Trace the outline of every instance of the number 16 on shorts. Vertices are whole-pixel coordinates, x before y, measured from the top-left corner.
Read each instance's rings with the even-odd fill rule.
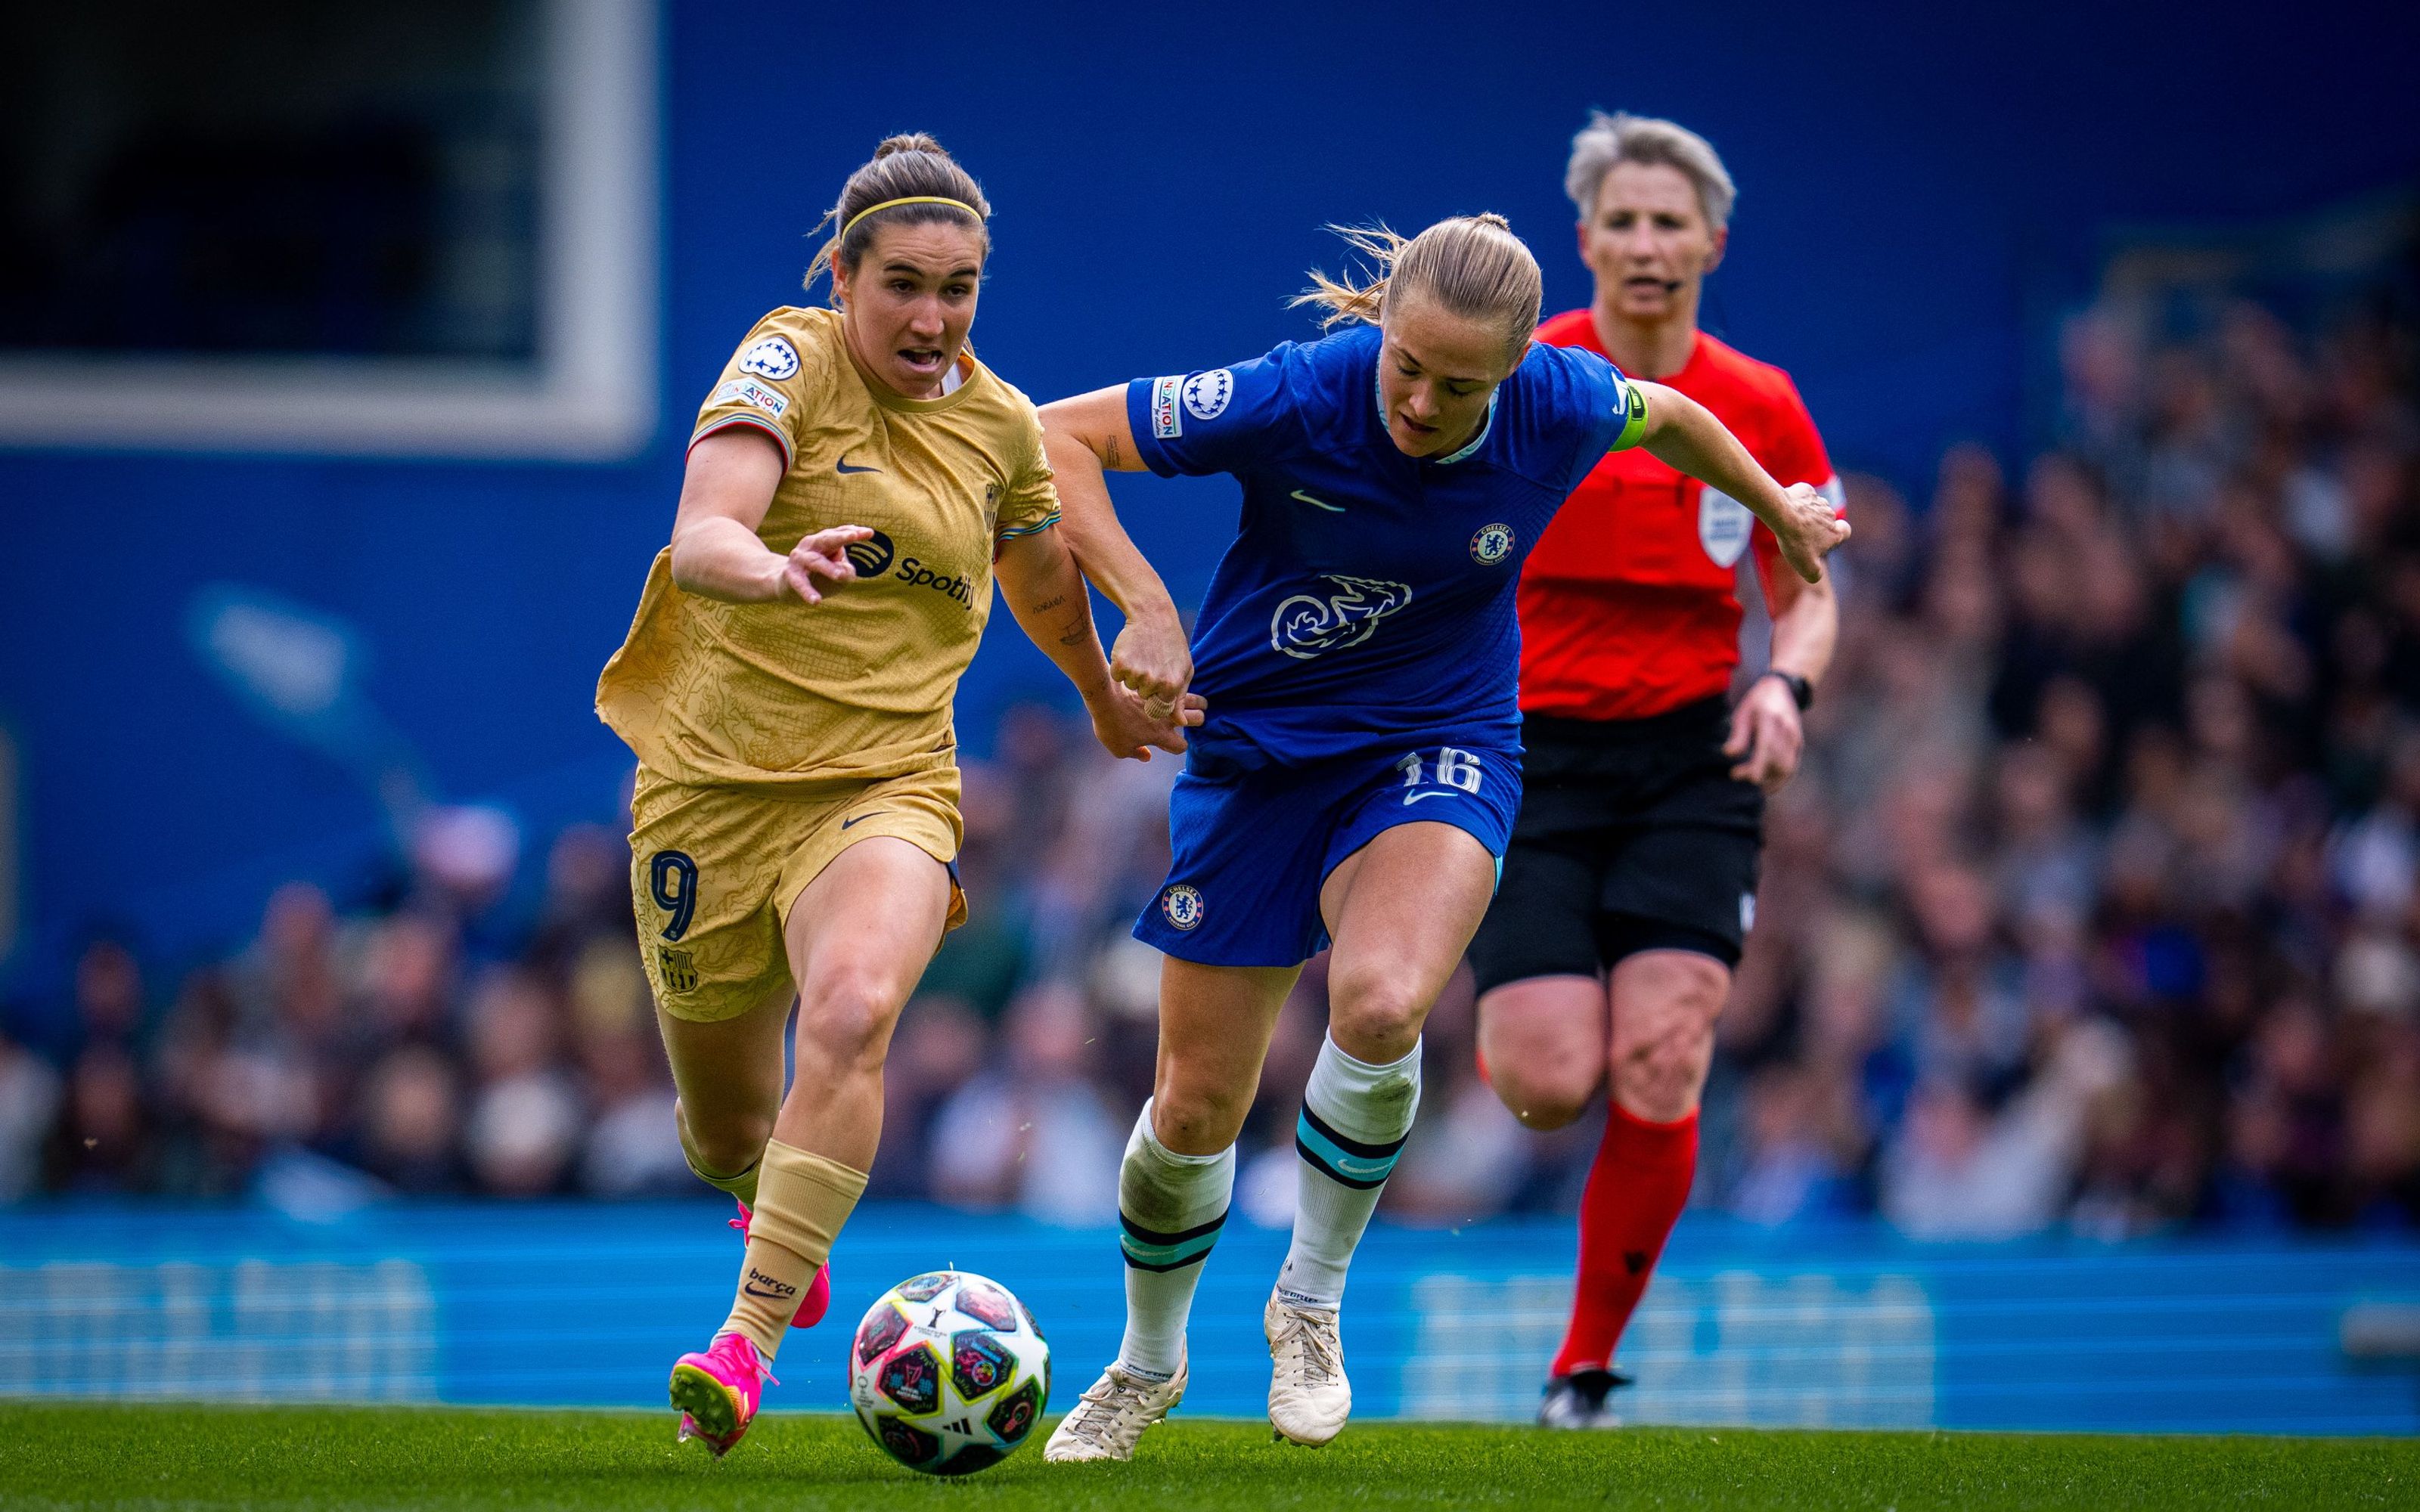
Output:
[[[1437,748],[1433,758],[1418,750],[1407,753],[1396,764],[1396,769],[1404,775],[1403,803],[1407,806],[1426,798],[1453,795],[1456,792],[1473,795],[1480,793],[1482,778],[1481,761],[1477,753],[1450,746]]]

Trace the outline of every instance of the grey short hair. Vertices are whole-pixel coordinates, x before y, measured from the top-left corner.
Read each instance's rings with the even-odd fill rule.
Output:
[[[1736,187],[1714,148],[1700,135],[1670,120],[1593,111],[1589,124],[1575,135],[1565,187],[1584,220],[1592,214],[1604,177],[1620,162],[1674,167],[1692,180],[1709,225],[1718,231],[1726,227],[1736,198]]]

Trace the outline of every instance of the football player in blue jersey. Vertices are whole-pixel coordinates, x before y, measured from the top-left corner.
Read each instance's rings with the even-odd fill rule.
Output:
[[[1543,287],[1537,261],[1499,216],[1448,219],[1406,241],[1383,229],[1347,234],[1379,267],[1368,284],[1316,278],[1301,301],[1325,306],[1333,334],[1226,368],[1142,379],[1048,405],[1041,413],[1069,541],[1089,577],[1130,615],[1112,671],[1159,710],[1190,690],[1209,702],[1171,801],[1172,868],[1134,933],[1165,953],[1156,1088],[1132,1134],[1120,1178],[1128,1319],[1120,1354],[1048,1442],[1049,1460],[1130,1458],[1138,1436],[1180,1399],[1187,1379],[1184,1328],[1200,1270],[1229,1209],[1238,1137],[1278,1014],[1306,959],[1331,944],[1330,1024],[1298,1117],[1299,1187],[1293,1242],[1263,1317],[1273,1362],[1268,1412],[1280,1435],[1306,1445],[1332,1440],[1350,1412],[1337,1321],[1348,1262],[1412,1124],[1419,1099],[1420,1026],[1487,909],[1520,795],[1515,588],[1525,556],[1573,487],[1611,449],[1637,445],[1745,504],[1771,527],[1790,565],[1811,582],[1849,528],[1813,487],[1778,486],[1707,409],[1668,388],[1631,382],[1598,354],[1532,343]],[[1159,580],[1117,526],[1103,472],[1146,469],[1164,475],[1230,473],[1243,486],[1240,530],[1216,570],[1188,648]]]

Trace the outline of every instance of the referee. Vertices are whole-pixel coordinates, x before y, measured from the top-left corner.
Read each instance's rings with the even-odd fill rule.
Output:
[[[1576,1300],[1539,1411],[1548,1427],[1610,1427],[1616,1345],[1689,1192],[1698,1150],[1698,1108],[1720,1013],[1754,914],[1765,796],[1792,777],[1801,753],[1802,717],[1833,654],[1838,618],[1829,579],[1810,586],[1777,563],[1775,540],[1741,504],[1637,450],[1609,454],[1585,479],[1541,538],[1519,586],[1526,792],[1494,904],[1469,950],[1478,980],[1481,1064],[1500,1099],[1529,1128],[1551,1129],[1574,1122],[1602,1088],[1609,1092],[1608,1122],[1581,1198]],[[1815,484],[1838,506],[1839,486],[1810,416],[1788,376],[1699,331],[1702,280],[1722,259],[1735,188],[1706,140],[1669,121],[1600,113],[1575,138],[1565,182],[1579,212],[1578,245],[1596,280],[1592,304],[1546,320],[1537,339],[1602,352],[1626,373],[1669,386],[1711,409],[1780,484]],[[1736,565],[1751,551],[1773,619],[1771,668],[1732,709],[1727,693],[1740,656]]]

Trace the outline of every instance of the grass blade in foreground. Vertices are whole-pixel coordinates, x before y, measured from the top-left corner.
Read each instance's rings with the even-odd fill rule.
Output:
[[[1406,1507],[1840,1508],[1992,1512],[1999,1508],[2420,1507],[2420,1443],[2405,1441],[1776,1432],[1649,1428],[1590,1435],[1446,1425],[1355,1425],[1330,1448],[1313,1451],[1270,1444],[1266,1425],[1191,1421],[1154,1430],[1132,1465],[1054,1466],[1027,1452],[970,1481],[939,1487],[890,1464],[845,1416],[769,1414],[727,1462],[675,1446],[664,1414],[503,1410],[76,1405],[0,1405],[0,1505],[8,1508],[339,1507],[630,1509],[888,1507],[1152,1509]]]

